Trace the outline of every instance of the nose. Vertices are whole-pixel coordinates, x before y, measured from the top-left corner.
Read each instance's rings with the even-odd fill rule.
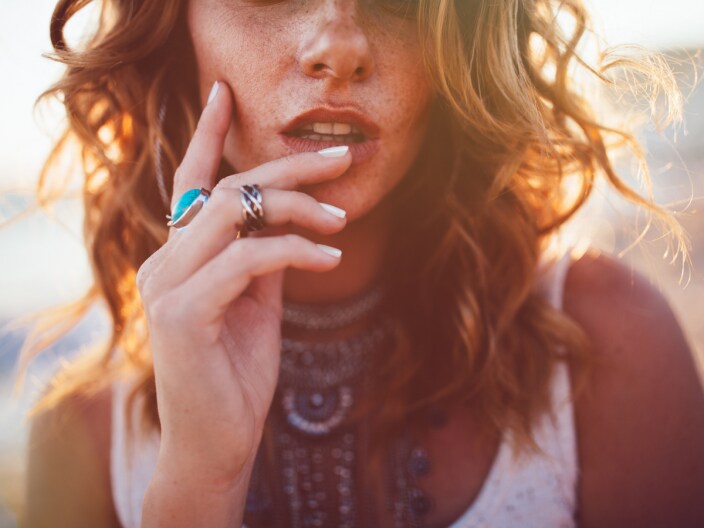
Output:
[[[366,33],[357,20],[360,15],[357,0],[322,0],[315,12],[311,31],[304,38],[301,43],[299,61],[302,69],[308,76],[319,79],[330,78],[343,81],[362,81],[370,76],[374,68],[371,46]]]

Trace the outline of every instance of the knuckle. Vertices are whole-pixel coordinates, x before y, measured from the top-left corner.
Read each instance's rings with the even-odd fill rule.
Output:
[[[296,199],[302,204],[300,205],[309,206],[318,205],[319,203],[315,198],[308,194],[303,192],[298,191],[294,191]]]
[[[207,206],[213,208],[219,208],[222,201],[224,203],[229,197],[231,190],[224,186],[219,183],[212,189],[210,196],[208,200]]]
[[[146,289],[151,270],[154,266],[156,258],[156,252],[149,257],[145,260],[139,268],[136,275],[135,282],[137,288],[143,299],[146,293]]]
[[[155,316],[160,314],[161,310],[159,305],[160,305],[158,298],[156,299],[143,299],[143,307],[145,312],[150,320],[154,318]]]
[[[301,251],[305,249],[307,241],[302,237],[298,235],[294,234],[284,234],[285,243],[289,246],[291,250],[296,251]]]
[[[150,322],[158,322],[163,323],[173,312],[167,309],[166,303],[163,297],[162,298],[156,299],[150,302],[145,303],[144,308],[147,317]]]
[[[184,169],[182,164],[176,168],[176,169],[174,173],[174,180],[177,181],[182,178],[184,177]]]
[[[229,195],[236,192],[239,197],[239,189],[243,182],[243,174],[246,175],[249,173],[239,173],[224,177],[217,182],[211,192],[211,194],[215,194],[217,192]]]
[[[165,294],[151,302],[148,307],[145,307],[150,322],[159,324],[159,326],[173,328],[180,328],[192,318],[192,314],[186,313],[190,304],[179,300],[175,294]]]
[[[211,199],[216,193],[221,193],[228,190],[232,190],[236,185],[236,175],[231,175],[223,178],[218,181],[213,188],[211,192]]]
[[[137,272],[135,280],[136,287],[141,296],[144,297],[146,277],[146,273],[145,269],[146,261],[140,267]]]
[[[234,220],[238,219],[237,206],[240,202],[240,190],[225,187],[213,190],[206,206],[211,213],[221,218],[226,218]]]
[[[247,252],[251,252],[252,239],[247,238],[243,238],[243,239],[230,243],[227,254],[228,260],[233,264],[235,264],[242,261]]]
[[[296,193],[291,195],[291,200],[289,206],[291,214],[295,219],[300,220],[315,218],[318,208],[320,208],[316,199],[311,196],[301,192],[294,192]]]
[[[297,188],[305,184],[305,179],[302,173],[298,171],[296,171],[292,173],[291,177],[294,182],[296,188]]]
[[[290,153],[279,159],[275,166],[278,173],[278,177],[280,180],[293,182],[297,187],[300,181],[299,170],[301,163],[301,153]]]
[[[293,164],[298,160],[299,156],[298,154],[293,153],[289,153],[283,158],[282,159],[282,163],[286,165]]]
[[[232,243],[231,244],[227,253],[227,261],[226,265],[242,280],[248,281],[252,279],[256,271],[266,259],[266,255],[256,249],[257,239],[245,238]]]

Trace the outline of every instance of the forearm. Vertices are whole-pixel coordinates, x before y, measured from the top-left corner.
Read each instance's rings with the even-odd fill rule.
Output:
[[[145,497],[142,514],[142,528],[178,528],[183,527],[194,528],[198,527],[213,528],[225,527],[230,528],[242,526],[246,497],[251,475],[253,463],[248,463],[232,484],[227,486],[212,485],[195,477],[194,472],[167,464],[158,464],[156,472],[149,485]]]

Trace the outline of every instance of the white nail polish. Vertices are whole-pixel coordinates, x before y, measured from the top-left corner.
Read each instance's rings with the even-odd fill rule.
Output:
[[[343,252],[339,249],[329,246],[321,244],[316,244],[318,248],[319,248],[324,252],[336,258],[340,258],[342,253]]]
[[[332,205],[325,203],[319,202],[320,205],[327,211],[337,217],[341,218],[345,218],[346,216],[346,211],[342,209]]]
[[[331,157],[331,158],[344,156],[349,150],[349,146],[335,146],[337,147],[332,147],[321,150],[317,153],[325,157]]]
[[[216,80],[212,87],[209,95],[207,101],[206,105],[211,103],[217,94],[219,89],[219,84]]]

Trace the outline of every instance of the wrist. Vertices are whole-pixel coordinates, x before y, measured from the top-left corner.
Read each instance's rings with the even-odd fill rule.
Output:
[[[244,459],[233,457],[227,464],[223,463],[217,464],[210,460],[189,451],[172,451],[169,447],[162,444],[159,451],[155,472],[164,482],[179,482],[200,488],[214,494],[221,494],[226,495],[234,492],[247,485],[254,463],[255,454]]]
[[[164,434],[161,438],[156,468],[159,473],[173,480],[188,480],[214,493],[227,493],[241,485],[241,479],[247,478],[256,457],[256,449],[253,453],[249,450],[209,446],[205,447],[196,442],[189,442]]]
[[[253,462],[246,463],[240,474],[226,480],[219,475],[215,477],[197,471],[189,464],[184,465],[177,460],[159,457],[156,470],[145,495],[142,517],[142,528],[165,527],[173,528],[184,527],[227,527],[240,526],[242,522]]]

